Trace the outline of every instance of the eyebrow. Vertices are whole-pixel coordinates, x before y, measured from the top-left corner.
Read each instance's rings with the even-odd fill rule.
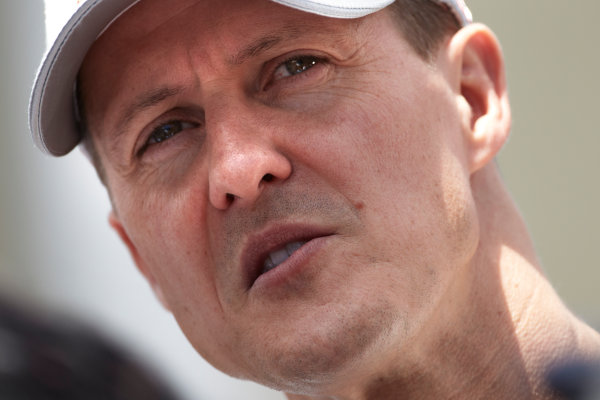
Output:
[[[228,59],[228,63],[232,65],[240,65],[247,61],[250,58],[257,56],[274,47],[284,41],[294,39],[300,37],[300,29],[293,27],[289,27],[280,31],[275,35],[271,35],[259,38],[244,47]]]

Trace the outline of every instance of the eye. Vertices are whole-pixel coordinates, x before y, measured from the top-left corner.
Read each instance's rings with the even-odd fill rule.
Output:
[[[282,79],[294,76],[303,73],[317,65],[321,61],[319,58],[312,56],[296,56],[289,59],[279,65],[275,70],[273,74],[273,79],[276,80]]]
[[[154,126],[144,141],[136,152],[140,156],[146,153],[146,151],[150,150],[155,146],[159,147],[162,143],[167,141],[184,131],[197,128],[200,124],[195,122],[190,122],[182,120],[173,120],[160,123]]]
[[[196,128],[197,124],[176,120],[178,121],[171,121],[160,125],[153,130],[149,136],[145,146],[147,146],[160,143],[167,140],[171,138],[180,132],[186,129]]]

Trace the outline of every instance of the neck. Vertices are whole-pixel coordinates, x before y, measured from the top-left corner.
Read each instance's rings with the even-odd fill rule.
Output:
[[[289,400],[317,399],[380,400],[403,398],[408,399],[554,399],[545,386],[545,376],[549,369],[558,362],[574,358],[584,359],[600,358],[600,336],[575,318],[564,306],[542,273],[530,237],[519,213],[503,185],[494,166],[490,166],[474,175],[471,182],[478,211],[480,230],[479,246],[473,258],[450,287],[439,307],[422,329],[395,351],[378,373],[369,370],[369,379],[357,385],[348,385],[348,391],[319,397],[288,395]],[[448,304],[452,304],[452,311],[448,311]]]

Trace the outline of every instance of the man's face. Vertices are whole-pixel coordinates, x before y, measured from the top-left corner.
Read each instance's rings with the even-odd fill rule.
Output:
[[[375,361],[382,362],[390,345],[410,351],[407,344],[420,336],[451,282],[472,255],[477,244],[477,225],[463,148],[456,93],[449,87],[443,62],[431,65],[419,58],[403,38],[386,10],[360,20],[334,20],[298,11],[266,1],[181,0],[175,1],[146,0],[133,7],[106,31],[87,56],[81,76],[86,116],[104,166],[117,218],[139,266],[162,296],[192,344],[207,360],[228,373],[286,390],[327,385],[335,376],[369,368]]]

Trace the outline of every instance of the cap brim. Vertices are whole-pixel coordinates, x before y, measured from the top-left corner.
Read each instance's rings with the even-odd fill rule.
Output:
[[[304,11],[333,18],[359,18],[365,16],[382,9],[395,1],[393,0],[272,0],[275,2]]]
[[[52,46],[47,53],[39,70],[34,85],[30,101],[29,112],[30,129],[36,144],[42,151],[52,155],[59,156],[67,154],[79,143],[80,139],[74,116],[73,91],[79,69],[88,50],[98,36],[104,29],[113,20],[138,0],[90,0],[81,5],[62,30]]]

